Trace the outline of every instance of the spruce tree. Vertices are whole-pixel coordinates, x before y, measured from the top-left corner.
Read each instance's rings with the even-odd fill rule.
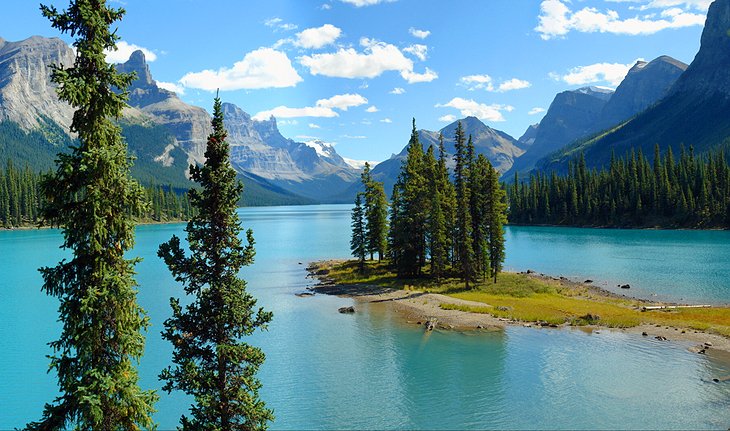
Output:
[[[246,289],[246,282],[237,276],[242,268],[252,263],[255,254],[253,234],[250,228],[246,233],[247,245],[239,236],[242,230],[236,209],[243,187],[231,165],[220,98],[215,97],[213,121],[213,132],[208,138],[204,166],[190,166],[191,178],[200,184],[201,190],[193,189],[189,192],[191,204],[198,212],[187,224],[186,230],[190,256],[186,256],[177,236],[160,246],[158,254],[163,259],[173,275],[191,298],[189,305],[182,306],[179,299],[171,298],[172,316],[164,322],[163,337],[173,344],[173,365],[160,374],[166,391],[181,390],[194,398],[189,415],[181,418],[182,430],[244,430],[265,429],[274,416],[257,394],[261,386],[255,375],[266,357],[261,350],[242,341],[259,329],[265,329],[273,314],[256,307],[256,300]]]
[[[425,263],[426,253],[425,223],[428,206],[426,183],[424,173],[424,156],[423,149],[419,140],[414,118],[411,136],[407,150],[407,157],[402,168],[402,177],[400,197],[402,201],[400,230],[404,240],[400,258],[397,267],[399,275],[405,277],[421,276],[421,270]]]
[[[454,249],[455,245],[454,237],[456,213],[456,195],[454,186],[451,181],[447,164],[447,157],[444,145],[444,139],[442,133],[439,136],[439,157],[437,167],[437,187],[440,197],[441,209],[445,222],[444,228],[445,240],[444,246],[446,259],[448,263],[454,264],[453,260],[456,254]]]
[[[441,178],[441,174],[438,161],[435,159],[433,146],[430,146],[426,154],[425,161],[427,176],[429,202],[429,213],[426,221],[427,225],[426,227],[429,253],[431,266],[430,275],[437,280],[440,280],[444,273],[447,261],[448,253],[446,221],[443,210],[443,193],[440,182]]]
[[[108,26],[122,18],[124,11],[107,7],[104,0],[72,0],[68,9],[60,13],[54,6],[41,6],[42,13],[60,31],[75,37],[76,58],[73,67],[53,66],[52,79],[58,86],[58,97],[76,108],[70,130],[78,135],[78,142],[68,154],[59,154],[56,171],[44,179],[42,186],[45,199],[42,215],[51,224],[60,227],[64,238],[62,248],[72,251],[72,257],[51,268],[42,268],[43,291],[59,300],[59,320],[63,323],[60,338],[52,343],[51,369],[57,372],[60,394],[52,404],[46,404],[42,420],[28,425],[28,429],[62,429],[68,426],[82,430],[114,430],[155,427],[151,417],[157,397],[153,391],[142,391],[139,387],[136,366],[144,352],[144,337],[141,332],[150,325],[136,299],[134,268],[139,259],[126,259],[125,254],[134,244],[134,221],[130,214],[144,208],[143,190],[130,176],[131,162],[119,128],[113,120],[120,117],[132,75],[119,74],[113,66],[106,63],[105,50],[114,48],[119,37]]]
[[[366,162],[361,176],[361,180],[364,187],[364,215],[366,223],[365,228],[367,240],[366,250],[372,261],[374,253],[378,253],[378,260],[381,261],[385,253],[387,243],[388,227],[388,205],[382,182],[377,182],[372,178],[369,163]]]
[[[358,193],[356,196],[355,205],[352,211],[351,218],[352,236],[351,234],[350,248],[353,256],[358,259],[359,271],[363,274],[367,248],[367,239],[364,216],[364,210],[362,204],[362,193]]]
[[[486,177],[487,185],[485,192],[488,196],[487,201],[486,221],[488,238],[486,239],[489,249],[489,261],[491,268],[491,274],[495,284],[497,281],[497,275],[502,270],[505,257],[505,248],[504,225],[507,221],[506,210],[507,212],[506,193],[499,183],[499,173],[488,160],[486,163],[487,179]]]
[[[473,276],[474,264],[474,256],[472,240],[472,224],[470,208],[471,195],[471,191],[469,187],[469,176],[470,162],[462,123],[458,122],[455,134],[456,159],[455,174],[456,208],[455,243],[457,265],[461,276],[464,281],[467,289]]]

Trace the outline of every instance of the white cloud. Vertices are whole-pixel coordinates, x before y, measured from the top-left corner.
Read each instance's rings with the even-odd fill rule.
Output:
[[[351,94],[347,93],[349,94],[335,95],[328,99],[321,99],[316,102],[316,106],[330,108],[335,108],[346,111],[349,107],[353,107],[362,105],[367,103],[368,101],[366,98],[358,94]]]
[[[340,0],[341,2],[353,5],[353,6],[358,7],[368,6],[375,5],[381,3],[394,1],[396,0]]]
[[[321,11],[322,10],[329,10],[331,9],[331,5],[327,3],[325,3],[320,6]]]
[[[372,105],[366,109],[366,112],[370,113],[374,113],[379,111],[379,110],[376,106]]]
[[[513,78],[500,84],[497,91],[501,92],[505,92],[514,90],[523,89],[531,87],[531,83],[527,81],[518,79],[517,78]]]
[[[122,63],[126,62],[134,51],[141,50],[144,54],[147,62],[153,62],[157,59],[157,55],[149,49],[133,44],[127,42],[122,40],[116,43],[117,50],[105,50],[106,61],[109,63]]]
[[[486,74],[482,74],[480,75],[470,75],[460,78],[459,84],[468,88],[467,89],[471,91],[481,89],[492,92],[504,92],[521,89],[528,88],[532,85],[527,81],[513,78],[503,82],[496,86],[492,77]]]
[[[327,99],[320,99],[311,107],[293,108],[285,106],[279,106],[272,109],[259,112],[251,118],[256,121],[260,121],[265,120],[273,116],[277,118],[320,117],[328,118],[340,116],[334,109],[345,111],[350,107],[359,106],[367,103],[367,99],[358,94],[344,94],[333,96]]]
[[[396,95],[404,94],[405,92],[405,90],[404,89],[400,87],[397,87],[395,88],[388,93]]]
[[[309,123],[308,126],[309,128],[314,129],[320,129],[322,128],[318,125],[313,123]]]
[[[700,10],[708,2],[697,0],[653,0],[645,8],[662,8],[658,20],[649,16],[639,17],[621,18],[618,12],[612,10],[600,11],[596,8],[586,7],[574,12],[566,4],[569,0],[543,0],[540,7],[539,24],[535,29],[544,40],[565,35],[573,30],[586,33],[596,32],[632,35],[640,35],[653,34],[665,29],[679,28],[705,24],[705,13],[694,13],[672,6],[685,5],[691,5]]]
[[[329,118],[339,116],[336,112],[330,108],[318,107],[314,107],[292,108],[284,106],[279,106],[270,110],[262,111],[251,117],[255,121],[263,121],[269,119],[270,117],[283,118],[314,117],[322,117]]]
[[[606,0],[607,2],[620,3],[630,3],[641,4],[638,6],[633,6],[628,8],[643,11],[655,8],[659,8],[676,7],[680,6],[686,9],[693,9],[706,12],[713,0]]]
[[[466,86],[470,90],[480,89],[484,89],[488,91],[494,91],[493,79],[488,75],[485,74],[481,75],[470,75],[460,78],[460,84]]]
[[[429,68],[427,67],[424,73],[418,73],[411,71],[406,70],[401,72],[401,76],[410,84],[424,82],[430,82],[438,78],[438,74]]]
[[[438,120],[442,122],[446,122],[450,123],[455,121],[458,118],[450,113],[439,118]]]
[[[384,118],[380,120],[380,122],[389,124],[393,122],[392,121],[390,118]]]
[[[420,60],[425,61],[427,57],[428,46],[421,44],[413,44],[403,49],[403,51],[412,54]]]
[[[342,135],[339,137],[346,139],[367,139],[367,136],[361,135],[349,135],[345,134],[347,135]]]
[[[541,107],[533,107],[528,113],[528,115],[534,115],[546,112],[546,109]]]
[[[324,53],[299,57],[300,63],[309,69],[311,75],[321,75],[330,77],[351,78],[374,78],[387,71],[398,71],[407,82],[411,83],[432,81],[439,76],[427,67],[425,73],[418,73],[413,70],[414,66],[413,61],[404,56],[400,49],[394,45],[362,37],[360,44],[365,49],[361,53],[352,48],[340,48],[336,53]]]
[[[177,83],[165,82],[160,81],[156,81],[157,86],[160,88],[177,93],[179,95],[184,95],[185,93],[185,88],[181,85]]]
[[[615,63],[599,63],[571,68],[567,74],[562,75],[555,73],[551,73],[550,77],[556,80],[565,82],[570,85],[581,85],[604,82],[614,87],[618,86],[624,78],[632,66],[641,58],[635,61],[627,64]]]
[[[330,24],[324,24],[324,26],[306,29],[301,32],[296,34],[297,39],[294,41],[294,45],[304,48],[311,49],[318,49],[335,42],[341,36],[341,29]]]
[[[230,90],[292,87],[303,80],[295,70],[286,54],[271,48],[260,48],[246,54],[242,60],[237,62],[230,68],[222,68],[216,71],[212,70],[204,70],[200,72],[189,72],[180,79],[180,83],[186,87],[212,91],[218,89],[225,91]]]
[[[438,104],[434,107],[450,107],[459,110],[462,116],[473,116],[483,120],[497,122],[505,121],[502,111],[510,112],[515,109],[509,105],[492,104],[490,105],[479,103],[473,100],[457,97],[445,104]]]
[[[275,31],[289,31],[297,29],[298,27],[297,25],[283,22],[283,19],[278,17],[274,17],[268,19],[264,21],[264,25],[275,29]]]
[[[413,27],[409,28],[409,33],[413,36],[420,39],[424,39],[428,37],[431,33],[430,31],[417,29]]]

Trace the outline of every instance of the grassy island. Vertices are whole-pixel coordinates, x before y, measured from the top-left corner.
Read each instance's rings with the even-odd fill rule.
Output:
[[[359,272],[359,261],[325,261],[310,265],[310,271],[326,284],[355,287],[360,294],[383,290],[439,294],[449,299],[438,303],[441,309],[489,315],[503,320],[547,326],[603,326],[613,328],[634,328],[642,326],[658,326],[687,331],[699,331],[730,337],[730,307],[717,306],[705,308],[674,308],[644,311],[646,307],[678,305],[646,301],[614,294],[594,286],[590,283],[580,283],[533,273],[501,273],[495,284],[491,281],[478,281],[467,290],[461,280],[447,277],[438,282],[430,278],[400,279],[389,268],[386,262],[367,261],[364,271]]]

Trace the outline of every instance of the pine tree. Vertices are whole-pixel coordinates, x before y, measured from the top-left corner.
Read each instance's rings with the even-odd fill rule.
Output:
[[[355,205],[352,211],[351,220],[352,234],[350,244],[352,255],[358,259],[359,267],[359,271],[363,274],[367,248],[367,239],[364,216],[364,210],[362,204],[363,193],[358,193],[356,196]]]
[[[78,144],[67,154],[59,154],[56,172],[44,179],[42,187],[46,201],[42,213],[47,222],[61,227],[64,239],[62,247],[72,251],[72,259],[62,261],[55,267],[41,269],[46,293],[59,299],[59,319],[63,324],[60,338],[52,343],[51,369],[57,372],[60,395],[45,407],[42,420],[28,425],[28,429],[60,429],[70,426],[82,430],[111,430],[149,428],[154,426],[151,416],[157,396],[151,391],[142,391],[138,385],[138,374],[135,366],[144,352],[144,336],[140,333],[150,325],[136,299],[134,268],[139,259],[125,259],[125,253],[134,245],[134,221],[129,213],[144,209],[143,190],[130,176],[131,163],[119,128],[112,120],[120,117],[126,98],[125,90],[133,79],[132,75],[119,74],[113,66],[106,63],[105,50],[114,48],[119,37],[108,26],[122,18],[124,11],[107,7],[104,0],[72,0],[68,9],[62,12],[51,6],[41,6],[42,13],[60,31],[75,37],[76,60],[73,67],[53,66],[52,79],[58,86],[58,97],[76,108],[70,130],[78,135]]]
[[[182,416],[182,430],[242,430],[265,429],[274,416],[257,394],[261,386],[255,375],[266,356],[261,350],[244,342],[243,338],[265,328],[272,318],[272,313],[259,308],[255,310],[256,300],[246,289],[246,282],[238,276],[240,270],[253,262],[255,252],[253,234],[250,228],[246,233],[247,243],[245,247],[239,235],[242,230],[236,209],[243,187],[231,165],[220,99],[216,96],[214,105],[213,132],[208,138],[204,165],[190,167],[191,178],[200,184],[201,190],[192,189],[189,193],[192,206],[199,211],[186,226],[187,239],[191,255],[187,257],[176,236],[160,246],[158,254],[163,259],[177,281],[183,284],[185,292],[193,301],[184,308],[176,297],[171,299],[172,317],[165,321],[163,336],[173,344],[173,366],[162,371],[160,378],[166,382],[164,389],[169,392],[176,389],[193,396],[195,403],[191,408],[190,417]]]

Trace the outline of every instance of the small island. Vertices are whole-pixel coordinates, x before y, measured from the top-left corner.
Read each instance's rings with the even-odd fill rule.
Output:
[[[439,282],[426,278],[402,279],[390,270],[386,261],[367,261],[362,272],[358,260],[328,260],[311,263],[308,267],[309,274],[320,282],[311,289],[317,293],[350,297],[361,303],[380,304],[392,308],[400,314],[405,322],[431,329],[458,330],[499,330],[511,325],[541,328],[563,328],[576,327],[592,331],[610,329],[645,335],[657,340],[685,341],[696,343],[690,350],[703,354],[712,351],[730,360],[730,306],[703,306],[655,302],[619,295],[597,287],[589,280],[578,282],[528,271],[519,273],[502,272],[496,284],[491,280],[474,283],[468,290],[459,278],[444,278]]]

